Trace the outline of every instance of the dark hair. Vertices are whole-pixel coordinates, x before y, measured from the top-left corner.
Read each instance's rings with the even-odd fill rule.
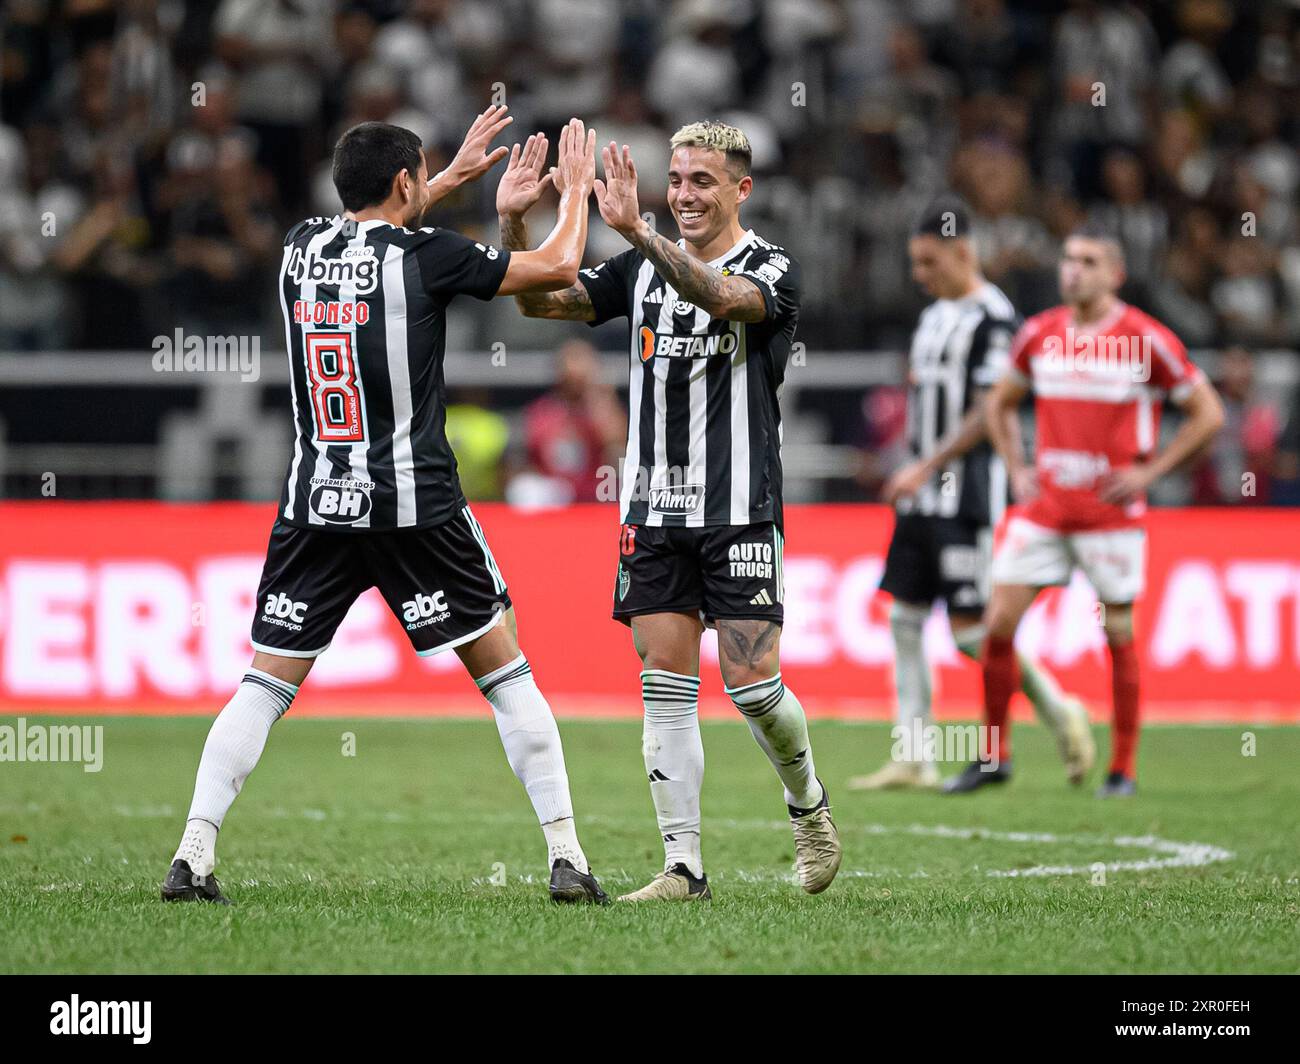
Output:
[[[1124,249],[1119,236],[1114,230],[1096,221],[1087,221],[1075,227],[1068,234],[1066,239],[1079,238],[1102,242],[1110,247],[1113,253],[1121,264],[1125,261]]]
[[[335,146],[331,176],[345,210],[354,211],[381,203],[388,198],[395,176],[405,169],[415,178],[420,168],[422,146],[420,138],[410,130],[385,123],[372,121],[359,124],[346,131]]]
[[[961,199],[955,196],[940,196],[931,201],[920,214],[913,229],[913,236],[930,235],[943,239],[962,238],[969,237],[971,230],[971,222],[969,209]]]

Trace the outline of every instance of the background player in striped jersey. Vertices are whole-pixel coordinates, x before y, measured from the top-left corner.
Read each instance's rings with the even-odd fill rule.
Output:
[[[252,667],[213,725],[203,751],[186,828],[161,892],[164,900],[225,901],[214,875],[216,834],[269,736],[358,595],[376,585],[422,656],[453,648],[491,706],[508,759],[529,796],[547,839],[551,897],[558,901],[606,901],[578,841],[558,728],[519,645],[509,593],[483,533],[465,501],[445,432],[445,309],[458,293],[483,299],[566,287],[574,282],[586,242],[588,199],[595,176],[594,139],[576,119],[564,127],[556,172],[565,188],[554,230],[538,250],[512,255],[433,227],[416,228],[438,195],[487,171],[507,150],[487,151],[491,140],[509,121],[503,107],[489,107],[475,122],[450,169],[430,181],[420,139],[409,130],[373,121],[345,132],[335,149],[333,175],[345,214],[305,220],[288,231],[279,278],[297,435],[258,593]]]
[[[985,635],[981,620],[988,593],[988,576],[993,528],[1001,519],[1007,496],[1006,471],[987,441],[983,404],[985,394],[1006,368],[1011,338],[1020,320],[1003,292],[983,277],[971,236],[968,208],[954,197],[935,200],[922,214],[908,246],[914,279],[935,301],[922,314],[910,348],[907,434],[913,460],[895,473],[884,486],[883,499],[896,507],[896,520],[880,588],[891,594],[890,625],[894,643],[898,725],[911,738],[931,723],[931,670],[923,647],[923,629],[935,599],[944,599],[955,644],[966,657],[979,661]],[[1020,657],[1023,688],[1041,719],[1054,733],[1071,782],[1081,782],[1096,756],[1085,709],[1078,700],[1064,696],[1052,678],[1033,661]],[[937,786],[938,769],[913,742],[906,743],[907,759],[892,761],[873,774],[849,781],[855,789]]]
[[[614,591],[614,616],[630,626],[643,667],[644,759],[665,848],[664,872],[622,900],[696,900],[710,897],[700,850],[700,794],[704,759],[697,716],[700,642],[705,623],[716,625],[723,683],[782,782],[794,832],[797,868],[802,889],[815,894],[829,886],[840,866],[840,848],[825,789],[816,776],[802,706],[780,678],[779,643],[783,615],[781,570],[783,531],[779,394],[798,316],[801,277],[794,258],[741,226],[738,211],[752,189],[750,145],[742,131],[711,121],[684,126],[673,137],[667,199],[683,238],[675,243],[657,234],[639,214],[635,165],[626,146],[609,145],[602,153],[605,179],[595,187],[602,218],[633,247],[582,274],[576,284],[562,291],[518,300],[527,316],[598,322],[629,317],[629,439],[622,473],[620,559]],[[546,140],[537,137],[513,161],[497,195],[503,242],[509,248],[528,247],[523,217],[540,194]]]
[[[1160,322],[1117,298],[1124,279],[1123,252],[1116,238],[1098,229],[1081,229],[1066,240],[1058,273],[1063,304],[1029,319],[1013,341],[1010,366],[988,397],[989,434],[1008,466],[1020,512],[1010,519],[994,559],[992,596],[985,617],[988,633],[984,664],[985,722],[998,730],[997,772],[986,772],[978,762],[968,767],[954,789],[969,790],[1010,776],[1008,704],[1017,683],[1017,662],[1012,645],[1018,623],[1043,587],[1067,584],[1076,565],[1084,572],[1098,596],[1112,670],[1112,750],[1107,778],[1097,793],[1101,798],[1134,794],[1139,723],[1138,659],[1133,641],[1133,602],[1143,590],[1145,574],[1145,490],[1156,480],[1199,452],[1222,426],[1223,412],[1218,396],[1176,336]],[[1037,427],[1034,466],[1027,466],[1018,436],[1009,428],[1015,409],[1032,389]],[[1162,401],[1167,397],[1182,409],[1187,417],[1167,446],[1156,454]]]

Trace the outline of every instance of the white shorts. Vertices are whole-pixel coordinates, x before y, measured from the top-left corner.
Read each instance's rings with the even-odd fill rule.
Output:
[[[1085,532],[1065,533],[1038,525],[1022,517],[1012,517],[995,553],[992,568],[992,583],[1039,587],[1067,585],[1075,565],[1080,568],[1091,584],[1100,602],[1111,604],[1131,603],[1145,588],[1145,530],[1136,527]]]

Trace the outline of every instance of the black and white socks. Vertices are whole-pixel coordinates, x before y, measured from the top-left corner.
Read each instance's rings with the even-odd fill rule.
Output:
[[[784,787],[786,805],[799,809],[813,809],[822,801],[822,789],[817,780],[809,741],[805,714],[799,701],[783,682],[778,672],[774,677],[738,687],[727,687],[726,691],[736,707],[744,716],[755,739],[767,755]]]
[[[704,764],[704,754],[698,720],[698,702],[699,678],[657,669],[647,669],[641,673],[644,719],[642,752],[658,823],[665,847],[665,869],[682,862],[696,877],[703,875],[700,841],[700,801]]]

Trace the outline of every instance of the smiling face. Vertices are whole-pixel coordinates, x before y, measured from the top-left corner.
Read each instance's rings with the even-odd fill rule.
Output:
[[[752,177],[739,176],[728,166],[725,154],[720,150],[693,145],[677,147],[671,156],[667,200],[682,235],[688,242],[698,247],[707,245],[720,234],[737,223],[740,204],[747,199],[752,189]]]

